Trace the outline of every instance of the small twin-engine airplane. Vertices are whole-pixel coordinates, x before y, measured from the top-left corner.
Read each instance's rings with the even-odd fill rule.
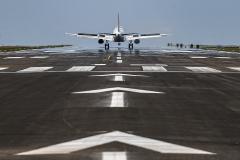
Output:
[[[81,33],[65,33],[72,36],[76,36],[82,38],[84,38],[97,39],[99,44],[104,44],[105,42],[105,49],[108,50],[109,48],[109,42],[117,42],[119,46],[120,44],[126,41],[130,42],[129,43],[129,49],[132,50],[133,48],[133,43],[138,44],[140,43],[140,39],[157,38],[167,36],[167,34],[162,34],[158,33],[148,34],[130,33],[124,33],[124,30],[122,26],[120,26],[120,18],[118,13],[118,26],[114,29],[113,33],[101,33],[97,34]]]

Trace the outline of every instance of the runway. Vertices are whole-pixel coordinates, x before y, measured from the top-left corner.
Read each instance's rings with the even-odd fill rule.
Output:
[[[173,160],[240,160],[240,54],[211,51],[195,50],[150,50],[142,49],[131,51],[113,49],[107,52],[100,50],[36,50],[5,54],[0,54],[0,159],[9,160],[56,160],[73,160],[77,159],[92,160],[148,160],[152,159]]]

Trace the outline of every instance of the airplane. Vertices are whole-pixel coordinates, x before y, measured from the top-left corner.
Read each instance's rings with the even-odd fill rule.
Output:
[[[164,37],[168,35],[169,34],[162,34],[158,33],[148,34],[130,33],[124,33],[124,29],[123,28],[120,24],[120,17],[118,13],[118,23],[117,27],[114,28],[113,33],[101,33],[97,34],[83,33],[65,33],[72,36],[76,36],[80,38],[86,38],[93,39],[97,39],[99,44],[104,44],[105,42],[105,50],[109,50],[109,42],[117,42],[119,46],[124,42],[126,41],[130,42],[129,43],[128,47],[130,51],[131,49],[132,51],[134,44],[132,43],[139,44],[141,39],[155,38]]]

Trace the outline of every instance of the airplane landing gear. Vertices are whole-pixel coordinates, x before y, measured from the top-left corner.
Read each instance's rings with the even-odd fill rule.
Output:
[[[105,46],[105,50],[109,50],[110,47],[108,42],[107,44],[106,42]]]
[[[129,50],[133,50],[133,43],[129,43]]]

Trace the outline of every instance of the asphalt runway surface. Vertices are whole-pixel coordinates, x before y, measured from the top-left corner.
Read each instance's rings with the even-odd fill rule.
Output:
[[[55,50],[37,50],[18,52],[6,54],[0,53],[0,159],[7,160],[73,160],[77,159],[92,160],[221,160],[240,160],[240,54],[222,52],[197,50],[193,51],[175,50],[137,50],[131,51],[114,49],[107,52],[103,50],[67,50],[61,51]]]

